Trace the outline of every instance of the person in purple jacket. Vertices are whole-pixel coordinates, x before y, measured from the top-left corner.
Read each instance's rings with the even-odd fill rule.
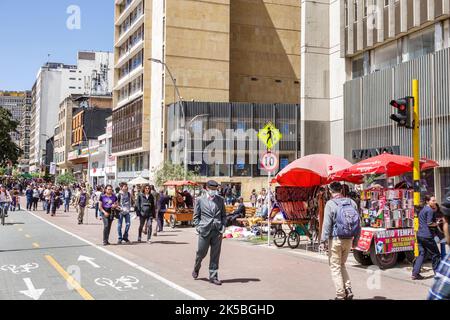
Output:
[[[105,193],[100,197],[99,208],[103,215],[103,219],[102,220],[104,225],[103,234],[103,245],[105,246],[110,245],[109,241],[109,237],[111,229],[112,223],[114,220],[114,212],[118,205],[118,200],[116,196],[113,192],[113,187],[109,184],[105,189]]]

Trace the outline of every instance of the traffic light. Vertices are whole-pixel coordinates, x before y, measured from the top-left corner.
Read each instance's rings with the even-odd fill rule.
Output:
[[[409,129],[414,129],[414,97],[407,97],[396,100],[392,100],[390,104],[393,107],[397,109],[396,113],[391,115],[390,117],[393,121],[397,122],[399,127],[405,127]]]

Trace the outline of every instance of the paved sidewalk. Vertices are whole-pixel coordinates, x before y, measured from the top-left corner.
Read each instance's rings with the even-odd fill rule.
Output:
[[[154,238],[152,244],[113,245],[105,248],[110,251],[132,261],[197,294],[208,299],[334,299],[334,290],[326,257],[311,253],[306,253],[302,250],[292,250],[288,248],[278,249],[273,246],[269,248],[265,245],[256,245],[241,241],[224,239],[221,258],[219,275],[224,285],[219,287],[210,284],[207,280],[209,257],[205,259],[199,280],[195,281],[191,278],[197,240],[194,229],[190,227],[183,227],[172,229],[165,227],[165,231]],[[382,271],[374,267],[368,268],[359,266],[351,258],[348,264],[356,299],[425,299],[432,280],[414,282],[410,280],[410,271],[403,267]],[[77,225],[77,215],[72,207],[70,213],[58,212],[56,217],[51,217],[40,211],[35,213],[40,217],[64,229],[98,245],[102,245],[102,221],[95,219],[93,210],[88,210],[84,225]],[[130,240],[137,241],[138,220],[132,220]],[[117,222],[113,222],[110,243],[117,243]]]

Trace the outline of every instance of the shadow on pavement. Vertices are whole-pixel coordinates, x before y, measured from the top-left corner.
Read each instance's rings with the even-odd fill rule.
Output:
[[[182,242],[168,241],[152,241],[152,244],[170,244],[179,245],[183,245],[190,244],[186,242]]]
[[[5,226],[10,226],[19,225],[23,225],[26,223],[20,222],[16,222],[12,223],[5,223]]]
[[[374,296],[373,298],[363,299],[354,299],[357,300],[391,300],[391,301],[394,299],[389,299],[385,297],[381,296]]]
[[[239,278],[235,279],[221,280],[223,284],[230,283],[242,283],[255,282],[259,282],[262,280],[255,278]],[[209,282],[209,279],[207,278],[199,278],[198,280]]]

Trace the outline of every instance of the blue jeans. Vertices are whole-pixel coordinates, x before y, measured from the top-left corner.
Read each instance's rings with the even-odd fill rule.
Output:
[[[437,244],[433,238],[427,238],[417,237],[418,244],[419,250],[419,255],[416,259],[413,269],[412,275],[415,276],[419,275],[422,266],[424,261],[427,254],[431,255],[433,271],[435,271],[439,265],[441,260],[439,250]]]
[[[446,240],[444,239],[440,241],[441,253],[441,260],[444,260],[446,256]]]
[[[69,212],[70,204],[70,198],[65,198],[64,201],[64,211],[67,212],[65,211]]]
[[[129,213],[124,215],[120,214],[118,220],[118,233],[119,241],[124,240],[128,240],[128,234],[130,229],[131,221],[130,215]],[[123,219],[125,219],[126,226],[125,227],[125,232],[122,237],[122,229]]]

